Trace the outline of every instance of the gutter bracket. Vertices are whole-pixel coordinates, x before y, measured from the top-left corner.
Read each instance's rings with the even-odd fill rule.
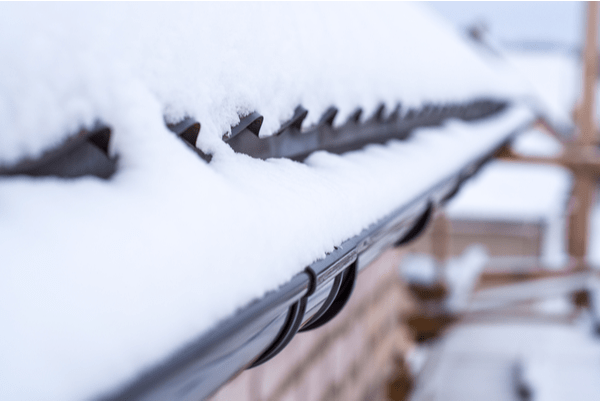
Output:
[[[327,323],[337,316],[347,303],[354,289],[357,276],[357,260],[355,259],[342,273],[337,276],[335,280],[339,280],[339,290],[337,290],[334,298],[324,311],[323,309],[326,305],[327,301],[319,311],[317,315],[302,328],[302,332],[315,329]],[[330,294],[330,298],[333,292],[333,288]]]
[[[425,229],[431,220],[433,213],[434,207],[433,202],[429,201],[428,205],[426,209],[418,219],[412,228],[399,240],[394,244],[394,247],[398,247],[406,244],[412,241],[422,234]]]
[[[286,322],[277,338],[269,348],[261,354],[261,355],[248,369],[256,367],[268,361],[277,355],[282,350],[286,347],[298,331],[302,323],[308,299],[308,295],[305,295],[298,301],[289,308]]]

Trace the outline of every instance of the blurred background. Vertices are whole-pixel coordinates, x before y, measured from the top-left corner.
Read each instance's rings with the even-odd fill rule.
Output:
[[[600,204],[596,199],[600,169],[598,121],[600,116],[598,97],[598,3],[572,2],[430,2],[429,6],[456,29],[493,62],[518,72],[522,78],[542,99],[542,116],[534,127],[518,137],[461,190],[443,213],[438,213],[428,232],[411,247],[410,254],[403,258],[399,271],[417,302],[416,311],[405,318],[418,344],[399,366],[396,380],[389,387],[390,399],[436,400],[600,400],[600,283],[597,278],[600,265]]]

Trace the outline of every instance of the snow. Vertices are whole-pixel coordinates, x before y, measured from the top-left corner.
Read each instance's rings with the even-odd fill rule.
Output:
[[[428,356],[428,350],[426,347],[418,346],[413,346],[406,354],[405,359],[409,369],[413,377],[418,375],[423,368],[427,360]]]
[[[519,105],[496,117],[468,124],[453,120],[440,127],[418,130],[410,140],[373,146],[341,156],[316,151],[302,164],[286,160],[258,160],[233,152],[220,138],[243,112],[257,110],[265,116],[263,135],[272,133],[300,102],[310,111],[308,124],[334,103],[341,111],[340,121],[358,105],[371,112],[381,100],[388,105],[469,100],[479,96],[512,96],[514,88],[491,70],[443,23],[412,4],[0,4],[0,162],[9,164],[60,143],[67,134],[98,119],[112,127],[114,136],[110,151],[119,157],[118,172],[108,182],[91,177],[75,179],[13,177],[0,179],[0,399],[70,400],[90,398],[122,385],[257,297],[281,284],[342,242],[505,140],[510,132],[533,118],[528,110]],[[188,114],[203,123],[197,145],[215,155],[208,165],[165,128],[163,114],[172,122]]]
[[[582,71],[579,60],[575,55],[567,53],[553,52],[506,51],[505,56],[509,64],[529,83],[531,90],[536,95],[534,100],[545,113],[548,119],[553,122],[568,127],[572,114],[573,109],[581,91],[581,77]]]
[[[453,219],[496,221],[508,221],[538,223],[544,225],[544,235],[542,247],[542,263],[548,267],[558,268],[564,265],[568,259],[565,241],[566,208],[572,183],[572,177],[568,170],[558,166],[544,165],[498,161],[493,161],[484,167],[481,172],[466,184],[456,197],[447,206],[448,216]]]
[[[441,281],[446,284],[449,291],[446,306],[453,312],[459,312],[465,309],[479,276],[489,259],[486,249],[482,245],[477,244],[469,246],[459,257],[450,258],[441,266],[430,254],[409,254],[403,257],[399,270],[401,275],[406,281],[423,285],[432,285]]]
[[[582,85],[581,80],[582,71],[578,57],[574,54],[556,51],[540,52],[517,50],[510,50],[497,43],[494,37],[488,35],[483,37],[483,45],[473,41],[473,48],[489,61],[499,75],[504,75],[506,79],[512,78],[519,81],[519,85],[523,88],[523,99],[542,117],[552,125],[555,130],[566,136],[570,136],[575,127],[572,118],[573,110],[580,94]]]
[[[418,105],[425,101],[459,101],[481,96],[509,96],[519,89],[500,77],[468,48],[446,22],[428,14],[421,6],[412,4],[234,4],[3,4],[0,9],[0,90],[0,162],[11,163],[26,155],[34,156],[84,125],[90,126],[97,118],[115,128],[116,140],[112,153],[124,154],[134,131],[142,131],[143,127],[133,125],[133,114],[146,123],[165,114],[171,122],[189,115],[203,123],[199,144],[203,149],[225,151],[220,136],[239,120],[238,114],[259,111],[265,117],[262,135],[273,133],[301,102],[310,112],[306,123],[316,122],[324,110],[333,104],[340,109],[339,123],[358,106],[363,107],[367,115],[383,101],[391,110],[399,100],[406,106]]]
[[[563,146],[559,140],[541,129],[533,128],[528,130],[527,130],[515,138],[511,145],[512,150],[516,153],[524,156],[545,157],[559,157],[563,151]]]
[[[587,260],[589,264],[596,268],[600,268],[600,204],[596,203],[593,207],[590,214],[590,223],[588,231],[589,235],[589,242]]]
[[[584,401],[596,401],[600,396],[600,384],[597,379],[600,369],[598,344],[594,344],[591,350],[585,349],[579,354],[572,355],[568,354],[560,357],[537,357],[527,361],[524,370],[524,380],[532,389],[534,395],[532,399],[536,401],[559,401],[567,399],[574,399]]]
[[[166,135],[159,145],[143,147],[148,163],[120,173],[111,183],[89,178],[71,181],[52,179],[10,178],[0,183],[3,217],[0,227],[0,254],[4,255],[0,287],[0,318],[2,322],[0,371],[2,398],[82,399],[134,376],[142,368],[160,360],[236,309],[278,285],[341,242],[404,203],[500,139],[531,114],[521,109],[491,121],[468,125],[453,121],[441,129],[422,129],[410,141],[373,146],[341,157],[319,151],[302,164],[284,160],[260,161],[236,154],[215,161],[210,169],[182,144]],[[420,172],[418,181],[403,173],[409,169]],[[23,377],[37,377],[36,386],[23,382]],[[428,161],[435,156],[435,166]]]
[[[574,399],[579,400],[597,400],[600,396],[600,386],[597,378],[600,373],[600,342],[582,325],[551,323],[514,323],[506,322],[492,324],[478,323],[458,325],[449,332],[435,352],[431,351],[436,362],[434,370],[430,375],[419,380],[416,394],[411,399],[453,400],[470,399],[514,399],[516,390],[513,374],[515,366],[519,366],[522,373],[519,380],[532,391],[532,400],[541,401]],[[506,398],[499,397],[502,393]]]
[[[570,313],[576,312],[571,297],[560,297],[549,298],[538,302],[533,305],[536,311],[544,314],[551,315],[567,315]]]
[[[450,292],[446,302],[450,311],[457,312],[464,310],[467,306],[472,292],[479,278],[480,274],[489,260],[489,256],[484,246],[475,244],[467,248],[460,257],[449,259],[445,268],[446,281],[449,286]]]
[[[552,125],[555,130],[569,137],[574,129],[572,117],[575,105],[580,95],[582,86],[582,70],[579,56],[574,52],[554,50],[548,51],[532,51],[512,49],[500,43],[497,36],[493,35],[488,31],[482,29],[478,40],[469,37],[468,42],[473,50],[486,60],[499,76],[503,76],[505,80],[511,80],[520,86],[524,101],[528,103],[542,117]],[[597,108],[600,113],[600,107]]]
[[[443,278],[439,276],[440,269],[438,269],[437,262],[433,257],[428,254],[412,254],[412,253],[403,257],[401,265],[399,267],[400,274],[407,282],[423,285],[433,285],[441,279]]]

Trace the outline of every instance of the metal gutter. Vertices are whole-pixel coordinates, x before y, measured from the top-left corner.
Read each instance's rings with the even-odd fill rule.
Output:
[[[391,247],[404,245],[422,233],[435,209],[441,206],[456,194],[463,182],[470,177],[504,145],[522,129],[517,129],[504,140],[498,143],[487,153],[466,162],[461,169],[449,173],[447,177],[355,236],[345,241],[323,259],[316,261],[279,288],[254,301],[200,336],[163,363],[153,367],[127,386],[100,398],[108,400],[199,400],[209,396],[225,383],[243,370],[266,362],[286,346],[297,332],[316,328],[328,322],[342,309],[352,292],[357,275],[383,251]],[[260,125],[256,121],[260,116],[255,113],[250,119],[242,120],[243,129],[232,129],[232,137],[247,137],[262,141],[257,135]],[[310,136],[304,150],[294,147],[287,157],[301,157],[319,135],[319,128]],[[283,132],[301,128],[297,118],[283,128]],[[197,138],[186,139],[185,127],[174,131],[191,145]],[[487,108],[484,116],[497,113],[506,107]],[[199,124],[190,119],[183,126],[194,126],[199,131]],[[406,137],[404,130],[398,132],[388,126],[385,130]],[[251,147],[246,153],[257,155]],[[291,149],[277,146],[268,149]],[[326,113],[323,119],[333,121]],[[336,149],[347,149],[346,143]],[[306,115],[301,109],[296,115]],[[437,118],[422,121],[436,122]],[[466,116],[470,112],[460,111]],[[267,143],[275,143],[267,138]]]

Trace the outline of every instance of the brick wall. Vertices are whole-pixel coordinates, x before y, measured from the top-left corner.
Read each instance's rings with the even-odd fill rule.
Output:
[[[544,226],[540,223],[526,222],[492,221],[462,220],[455,220],[449,219],[448,233],[449,237],[449,256],[456,256],[462,254],[466,248],[473,244],[479,243],[485,246],[490,256],[532,256],[539,257],[541,253]],[[433,229],[434,224],[431,224],[423,235],[410,246],[410,251],[421,253],[431,253],[433,248],[433,242],[437,240],[436,235]]]
[[[299,401],[342,400],[346,401],[385,400],[387,383],[393,376],[397,364],[413,345],[412,337],[406,326],[402,324],[403,317],[411,313],[415,307],[407,288],[399,279],[396,272],[402,253],[397,250],[389,250],[359,274],[353,295],[344,309],[333,321],[313,331],[297,334],[291,343],[277,356],[261,366],[244,372],[221,388],[210,400],[215,401]]]

